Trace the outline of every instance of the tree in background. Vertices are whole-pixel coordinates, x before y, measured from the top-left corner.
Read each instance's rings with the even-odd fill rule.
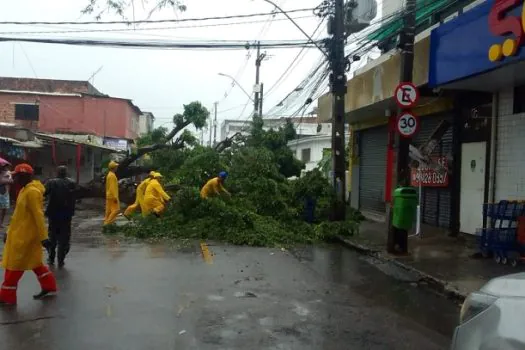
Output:
[[[163,9],[168,8],[182,12],[186,10],[186,6],[179,0],[102,0],[88,0],[88,4],[86,6],[81,12],[88,15],[94,15],[97,20],[100,20],[105,13],[113,13],[118,15],[123,18],[127,18],[125,14],[128,9],[132,10],[134,21],[135,11],[137,6],[148,12],[148,18],[154,13]]]

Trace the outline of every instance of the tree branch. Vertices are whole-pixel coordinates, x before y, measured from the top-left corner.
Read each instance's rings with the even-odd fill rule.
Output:
[[[120,162],[119,166],[116,173],[118,178],[126,178],[125,174],[127,173],[126,169],[134,162],[139,159],[146,154],[153,152],[157,150],[166,148],[179,149],[184,146],[184,142],[180,140],[176,140],[172,146],[167,143],[176,135],[186,127],[192,123],[190,121],[186,121],[175,126],[172,130],[165,138],[162,143],[159,143],[152,145],[139,148],[136,153],[130,155]]]

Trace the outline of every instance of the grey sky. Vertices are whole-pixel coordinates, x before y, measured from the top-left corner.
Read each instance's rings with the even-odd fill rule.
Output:
[[[107,94],[132,99],[141,109],[153,112],[157,119],[157,126],[169,122],[173,114],[181,111],[182,104],[198,100],[211,110],[214,101],[220,101],[219,111],[230,110],[219,114],[219,118],[247,118],[253,109],[250,104],[241,116],[242,107],[248,100],[239,87],[234,87],[225,100],[223,95],[231,89],[230,80],[217,74],[221,72],[235,76],[245,64],[247,51],[172,51],[102,48],[19,43],[0,43],[0,75],[46,78],[87,80],[99,67],[103,67],[92,82],[98,89]],[[199,40],[204,39],[253,40],[257,39],[266,40],[304,39],[300,31],[289,21],[275,21],[265,27],[265,23],[255,23],[222,27],[187,28],[127,33],[102,33],[60,34],[60,36],[86,38]],[[80,11],[88,0],[18,0],[9,2],[0,13],[0,21],[12,20],[27,21],[63,21],[92,20],[89,16],[81,17]],[[169,9],[156,14],[151,19],[218,16],[272,11],[273,7],[262,0],[187,0],[188,12],[175,14]],[[316,49],[310,49],[295,70],[264,100],[265,111],[275,105],[301,81],[322,55]],[[293,49],[268,50],[270,58],[262,63],[261,76],[266,88],[270,88],[300,50]],[[101,29],[105,26],[26,26],[0,25],[0,33],[16,31],[41,31],[92,28]],[[255,74],[254,51],[244,71],[238,75],[238,80],[244,88],[250,92],[253,86]],[[286,9],[315,7],[321,0],[275,0]],[[312,15],[310,18],[296,20],[310,34],[315,28],[319,20],[309,12],[294,15],[299,16]],[[136,12],[136,19],[145,19],[146,13],[139,7]],[[178,24],[157,24],[148,26],[163,27],[172,27]],[[178,26],[197,25],[205,22],[182,23]],[[107,14],[102,20],[121,19]],[[323,37],[327,34],[324,24],[320,31]],[[42,34],[46,37],[58,37],[59,34]],[[125,26],[107,26],[107,28],[122,28]],[[253,20],[264,20],[264,16]]]

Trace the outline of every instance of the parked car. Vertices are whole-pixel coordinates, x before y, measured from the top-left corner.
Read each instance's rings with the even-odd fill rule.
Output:
[[[503,276],[493,279],[486,284],[478,291],[471,293],[465,300],[460,313],[460,323],[455,332],[451,348],[453,350],[512,350],[525,349],[525,272]]]

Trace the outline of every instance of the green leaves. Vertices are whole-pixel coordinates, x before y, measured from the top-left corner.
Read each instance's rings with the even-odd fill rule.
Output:
[[[182,115],[178,114],[174,116],[174,123],[177,124],[188,123],[194,124],[195,128],[199,129],[203,128],[206,124],[206,120],[207,120],[210,114],[208,110],[198,101],[194,101],[187,105],[183,105],[184,111]]]

